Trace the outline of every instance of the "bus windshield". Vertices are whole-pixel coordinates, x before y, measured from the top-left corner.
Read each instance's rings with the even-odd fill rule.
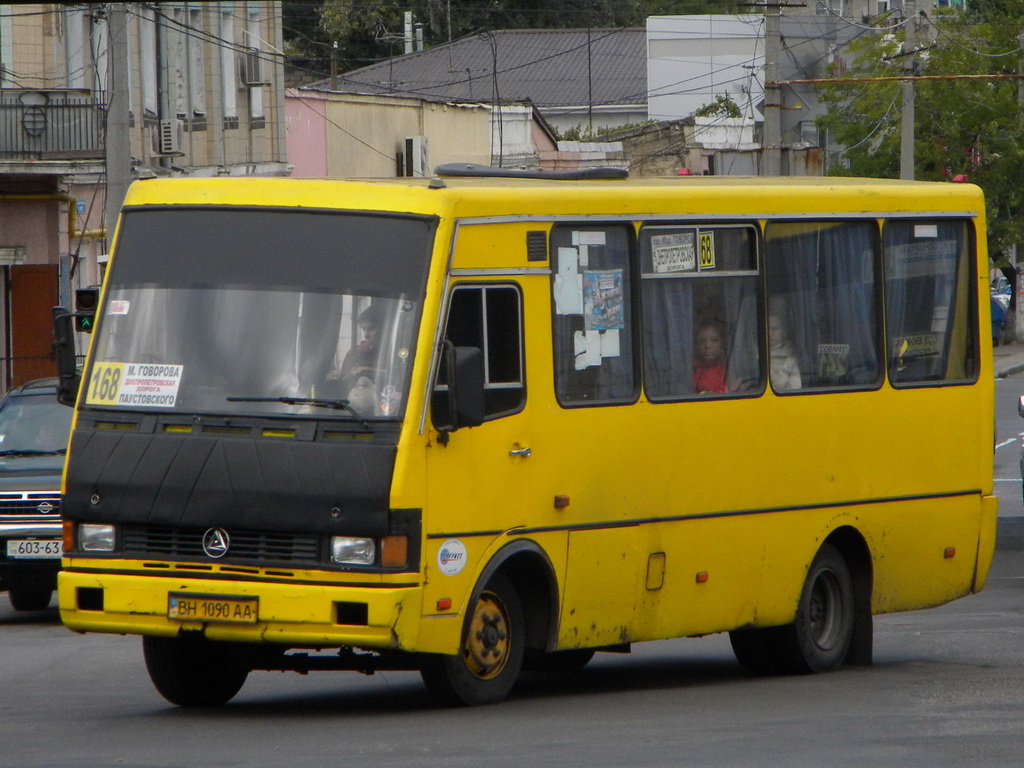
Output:
[[[314,418],[401,419],[435,226],[431,218],[344,212],[293,212],[270,209],[169,208],[126,211],[114,257],[84,396],[85,406],[216,414],[277,415]]]

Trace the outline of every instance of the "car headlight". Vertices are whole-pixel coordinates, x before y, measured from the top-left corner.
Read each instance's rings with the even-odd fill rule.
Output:
[[[114,525],[102,524],[80,524],[78,531],[78,546],[81,551],[100,552],[111,552],[115,549],[116,529]]]
[[[339,564],[374,565],[376,548],[374,538],[363,538],[339,536],[332,536],[331,541],[331,561]]]

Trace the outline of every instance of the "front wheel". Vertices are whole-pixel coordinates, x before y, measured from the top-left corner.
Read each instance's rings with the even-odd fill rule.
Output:
[[[852,578],[844,558],[835,547],[827,544],[821,547],[811,565],[800,595],[795,622],[786,626],[737,630],[730,633],[730,640],[737,659],[744,668],[755,674],[784,674],[825,672],[837,669],[844,662],[852,640],[854,621]]]
[[[12,607],[18,611],[35,611],[42,610],[48,607],[52,597],[52,588],[49,584],[28,583],[24,584],[15,584],[10,587],[8,596]]]
[[[507,579],[499,574],[492,577],[473,606],[460,653],[455,655],[432,654],[425,657],[421,665],[421,675],[429,690],[446,704],[458,706],[469,706],[496,702],[504,699],[515,683],[522,666],[525,634],[523,609],[518,593]]]
[[[232,654],[232,645],[211,642],[203,638],[182,637],[176,638],[143,636],[143,647],[146,666],[151,679],[160,694],[171,703],[181,706],[216,706],[224,704],[236,695],[246,680],[249,671]]]

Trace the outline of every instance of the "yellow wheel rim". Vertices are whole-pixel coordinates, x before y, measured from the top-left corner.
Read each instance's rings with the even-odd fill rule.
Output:
[[[509,654],[509,640],[510,636],[508,614],[504,605],[494,593],[485,591],[476,603],[463,652],[465,663],[471,674],[480,679],[491,679],[498,676],[505,667]]]

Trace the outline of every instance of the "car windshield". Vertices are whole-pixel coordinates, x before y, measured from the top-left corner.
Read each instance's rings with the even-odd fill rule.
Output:
[[[0,455],[44,453],[60,453],[66,451],[73,410],[58,403],[54,391],[32,395],[13,395],[8,397],[0,409]]]
[[[202,413],[264,415],[348,419],[399,419],[403,413],[433,234],[433,221],[422,217],[248,209],[138,210],[126,213],[111,269],[103,312],[97,326],[91,371],[84,385],[86,406]]]

